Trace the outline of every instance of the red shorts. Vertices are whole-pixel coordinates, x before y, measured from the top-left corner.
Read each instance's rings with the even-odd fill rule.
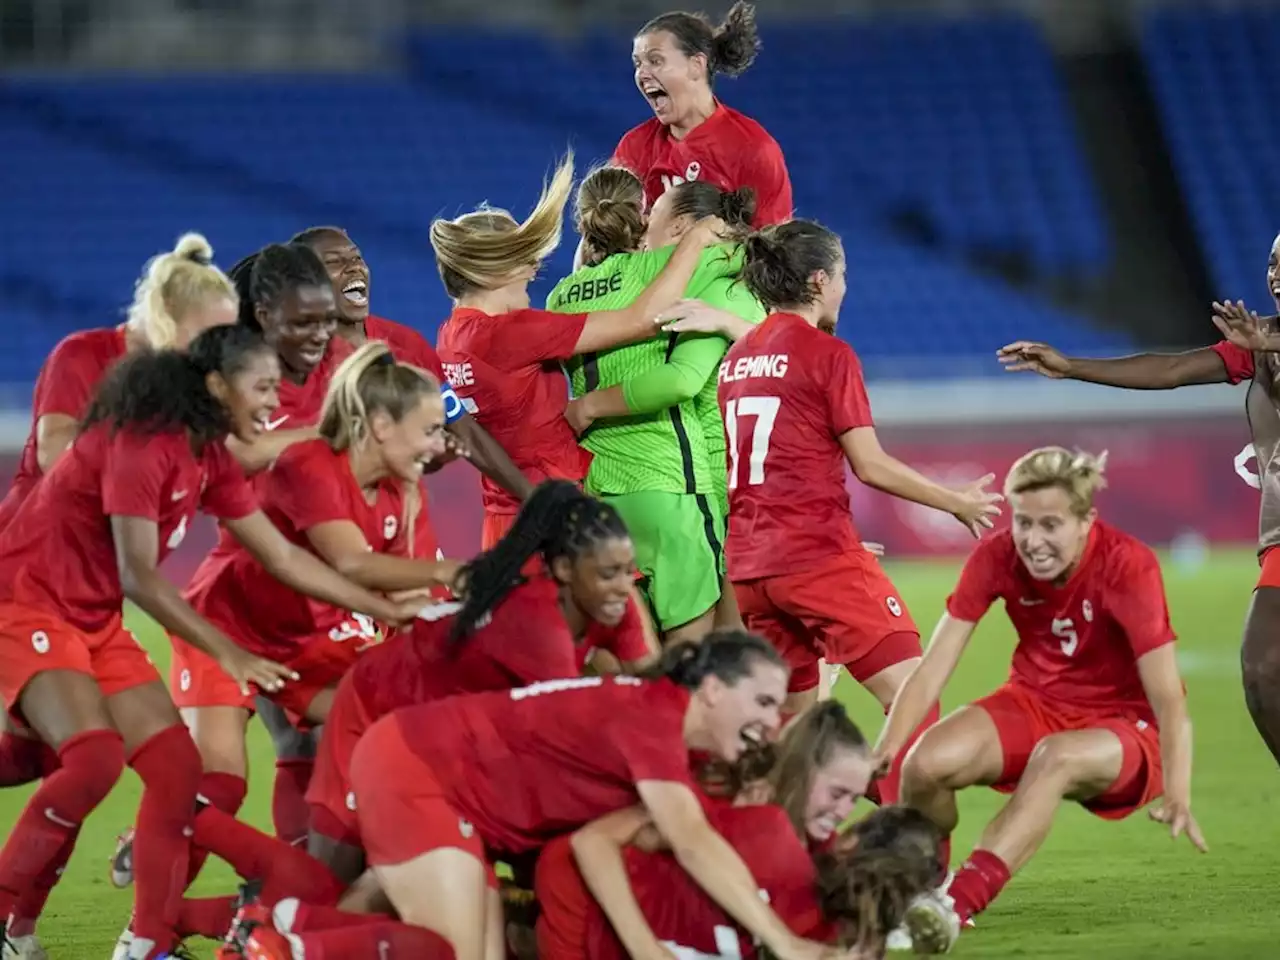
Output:
[[[313,769],[305,798],[311,809],[311,828],[313,832],[350,846],[362,846],[361,837],[351,789],[350,771],[352,759],[357,743],[372,723],[352,683],[340,683],[323,727]]]
[[[1259,558],[1259,562],[1261,569],[1259,579],[1256,585],[1257,588],[1266,587],[1280,587],[1280,547],[1272,547],[1266,548]]]
[[[922,655],[918,629],[875,556],[861,549],[802,573],[734,582],[735,593],[745,627],[766,637],[784,657],[792,670],[789,689],[792,693],[811,690],[819,684],[818,661],[844,666],[857,681],[864,682],[890,666]]]
[[[1000,780],[991,786],[1000,792],[1011,793],[1017,787],[1035,747],[1046,737],[1063,732],[1088,729],[1105,729],[1115,734],[1121,743],[1123,752],[1122,768],[1115,782],[1102,794],[1081,804],[1089,811],[1105,819],[1122,819],[1145,806],[1161,794],[1163,783],[1158,729],[1153,724],[1136,717],[1102,714],[1095,710],[1075,709],[1047,701],[1021,685],[1010,683],[972,704],[988,712],[995,723],[1003,751],[1003,769]]]
[[[540,911],[536,927],[538,955],[543,960],[586,960],[588,955],[587,936],[591,911],[598,908],[575,863],[569,836],[562,836],[546,844],[541,851],[536,866],[534,888]]]
[[[407,744],[394,714],[378,720],[359,741],[351,762],[351,793],[369,866],[391,866],[401,864],[440,848],[458,848],[485,864],[490,887],[498,889],[497,879],[485,856],[484,846],[473,825],[462,818],[450,804],[433,770]]]
[[[486,551],[492,548],[513,526],[518,514],[498,514],[486,512],[483,520],[481,550]],[[532,575],[540,571],[543,565],[541,555],[534,555],[524,566],[521,572],[526,576]]]
[[[118,615],[99,631],[86,632],[61,620],[57,614],[39,608],[7,603],[0,605],[0,693],[5,707],[18,723],[24,723],[18,704],[22,692],[36,675],[51,670],[68,670],[90,675],[95,679],[103,695],[108,697],[126,690],[160,680],[160,675],[143,649]]]
[[[264,695],[286,710],[294,722],[305,716],[308,708],[318,694],[337,683],[368,645],[357,637],[335,642],[325,633],[303,642],[299,651],[292,656],[278,660],[299,674],[300,679],[287,681],[278,693]],[[175,704],[180,708],[223,706],[239,707],[252,711],[254,696],[243,696],[238,686],[222,669],[214,659],[180,638],[170,635],[173,652],[170,669],[170,684]]]

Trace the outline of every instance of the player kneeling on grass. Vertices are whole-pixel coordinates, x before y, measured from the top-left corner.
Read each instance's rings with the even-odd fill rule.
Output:
[[[947,888],[922,898],[908,911],[906,926],[917,953],[946,952],[956,939],[960,926],[985,908],[1046,838],[1059,802],[1069,798],[1105,819],[1122,819],[1164,793],[1151,818],[1169,825],[1174,838],[1185,831],[1198,850],[1207,849],[1190,809],[1191,730],[1158,561],[1148,546],[1098,520],[1093,497],[1102,486],[1104,458],[1053,447],[1031,451],[1013,464],[1004,486],[1013,516],[1012,528],[982,543],[969,558],[926,653],[896,699],[875,752],[886,766],[940,695],[979,621],[993,602],[1002,598],[1018,636],[1009,681],[994,693],[954,713],[925,733],[910,753],[903,768],[903,801],[927,814],[947,836],[957,824],[956,790],[984,784],[1012,795]]]
[[[874,954],[901,919],[911,899],[931,884],[938,847],[937,831],[924,815],[904,807],[881,808],[842,837],[836,832],[868,785],[871,769],[868,745],[839,703],[827,702],[802,713],[786,730],[763,780],[746,786],[729,804],[713,804],[709,818],[746,864],[763,895],[797,936],[856,945]],[[681,868],[643,810],[636,807],[610,815],[545,847],[538,862],[538,953],[542,960],[621,960],[623,956],[755,957],[755,943]]]

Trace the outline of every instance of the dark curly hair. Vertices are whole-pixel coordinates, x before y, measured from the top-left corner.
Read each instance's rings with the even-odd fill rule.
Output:
[[[99,423],[107,423],[113,431],[126,428],[150,434],[189,430],[198,445],[216,440],[228,434],[231,425],[225,407],[209,392],[205,378],[215,371],[227,379],[243,371],[258,354],[274,355],[259,333],[237,324],[212,327],[195,338],[184,353],[175,350],[143,351],[127,357],[112,368],[101,383],[80,427],[81,432]]]
[[[529,559],[540,553],[549,567],[559,556],[576,559],[606,540],[630,537],[626,527],[614,507],[584,493],[573,483],[563,480],[546,480],[537,487],[523,505],[512,527],[498,543],[471,561],[459,574],[465,601],[452,622],[451,639],[458,643],[475,630],[481,620],[491,613],[514,588],[525,581],[522,571]]]
[[[239,322],[250,329],[262,332],[255,312],[258,305],[275,305],[286,292],[305,286],[330,287],[330,281],[326,267],[308,243],[292,242],[286,244],[271,244],[237,262],[228,273],[240,296]]]

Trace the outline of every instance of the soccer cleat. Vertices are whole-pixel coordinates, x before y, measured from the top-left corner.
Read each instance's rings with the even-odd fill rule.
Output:
[[[117,838],[117,846],[109,862],[110,866],[110,881],[115,888],[123,889],[133,884],[134,880],[133,859],[134,828],[129,828]]]
[[[935,891],[916,898],[908,909],[903,924],[915,953],[919,955],[937,955],[949,952],[958,938],[961,926],[960,918],[955,910],[954,901],[950,896]]]
[[[914,947],[911,937],[905,927],[899,927],[891,932],[887,938],[886,943],[886,949],[891,952],[912,952]]]
[[[38,939],[34,934],[19,936],[0,934],[0,960],[49,960],[48,955]]]
[[[123,931],[115,943],[111,957],[111,960],[128,960],[129,954],[133,939],[133,934],[130,926],[127,926]]]

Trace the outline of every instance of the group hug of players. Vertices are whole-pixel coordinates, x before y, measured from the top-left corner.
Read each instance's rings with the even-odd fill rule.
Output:
[[[1163,798],[1151,816],[1206,848],[1191,812],[1191,732],[1159,568],[1152,550],[1096,517],[1104,459],[1045,446],[1013,463],[999,497],[987,477],[955,490],[929,480],[881,449],[855,351],[833,335],[847,280],[840,238],[811,220],[791,219],[790,186],[776,142],[711,95],[712,76],[744,70],[758,48],[750,7],[739,3],[720,28],[683,12],[656,18],[635,37],[636,82],[656,112],[576,187],[580,268],[534,310],[527,286],[559,240],[575,176],[565,160],[525,221],[488,207],[430,226],[438,272],[455,305],[434,349],[413,330],[369,314],[370,267],[342,229],[315,227],[220,271],[204,238],[191,234],[145,268],[125,325],[70,335],[45,362],[35,390],[33,430],[0,518],[0,687],[8,713],[0,750],[0,783],[40,783],[0,852],[4,957],[41,960],[35,924],[88,816],[130,765],[144,783],[138,814],[112,861],[112,881],[134,889],[134,909],[115,956],[137,960],[179,955],[184,937],[218,938],[223,956],[262,960],[421,957],[749,957],[760,946],[781,960],[946,951],[1041,845],[1064,798],[1115,820]],[[911,615],[850,519],[845,468],[871,487],[952,514],[980,537],[925,651]],[[1221,345],[1172,358],[1070,361],[1043,344],[1013,343],[1001,355],[1010,367],[1134,387],[1245,378],[1270,363],[1267,325],[1238,304],[1216,305]],[[462,455],[483,474],[483,553],[463,564],[439,556],[421,476]],[[1002,599],[1019,638],[1007,684],[939,721],[939,698],[980,618]],[[271,730],[277,754],[272,837],[235,819],[247,791],[246,726],[256,712]],[[980,784],[1012,795],[956,871],[950,869],[957,791]],[[219,541],[182,591],[157,571],[200,510],[219,521]],[[888,720],[873,746],[827,694],[829,667],[843,668],[883,704]],[[121,619],[126,597],[168,630],[174,654],[167,686]],[[238,895],[190,899],[185,891],[211,852],[246,880]],[[1249,629],[1264,629],[1280,575],[1267,563]],[[881,807],[846,830],[854,802],[865,795]],[[1012,524],[986,537],[1005,501]]]

